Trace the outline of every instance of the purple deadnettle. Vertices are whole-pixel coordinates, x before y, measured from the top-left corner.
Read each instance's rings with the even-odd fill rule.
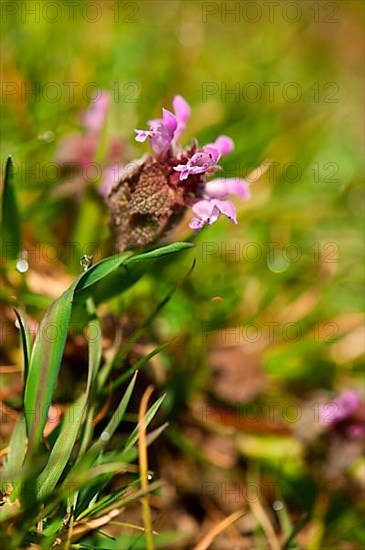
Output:
[[[330,402],[321,406],[319,412],[319,416],[322,424],[327,425],[331,431],[339,434],[343,434],[349,438],[353,439],[365,436],[364,409],[360,396],[356,391],[346,390],[339,394]]]
[[[179,164],[173,168],[180,173],[180,180],[186,180],[190,174],[199,174],[207,172],[210,168],[214,166],[219,158],[219,153],[216,148],[205,146],[202,151],[196,153],[190,158],[186,164]]]
[[[136,142],[144,142],[148,139],[152,152],[135,163],[136,167],[133,173],[123,174],[119,180],[113,183],[105,199],[111,214],[113,228],[116,235],[119,250],[143,248],[163,239],[171,229],[181,221],[187,209],[191,208],[194,216],[189,225],[194,231],[198,231],[206,225],[213,225],[222,215],[236,225],[237,219],[234,205],[226,197],[236,196],[242,199],[248,199],[250,194],[247,182],[241,179],[227,178],[209,180],[210,176],[222,168],[218,164],[220,158],[231,153],[234,147],[233,139],[221,134],[213,143],[200,147],[195,139],[189,147],[181,147],[179,139],[190,116],[190,106],[182,96],[178,95],[173,98],[173,112],[166,109],[162,109],[162,118],[149,121],[147,130],[136,130]],[[110,179],[104,187],[108,188]]]
[[[82,126],[83,132],[69,134],[61,143],[56,154],[56,157],[61,166],[62,173],[68,176],[71,171],[76,171],[75,176],[80,178],[80,181],[88,182],[84,176],[88,167],[96,162],[97,153],[100,143],[100,138],[103,127],[105,124],[110,104],[110,95],[103,90],[100,94],[96,94],[91,104],[81,114],[79,118]],[[109,140],[107,144],[105,160],[101,166],[102,170],[102,182],[99,188],[99,193],[104,197],[113,184],[113,173],[117,173],[116,166],[122,167],[124,160],[124,146],[120,139],[115,137]]]
[[[149,130],[134,130],[137,134],[136,141],[143,142],[149,137],[151,147],[157,157],[164,157],[168,151],[174,138],[175,132],[179,123],[176,118],[170,111],[163,109],[163,118],[149,121]]]
[[[90,106],[82,113],[81,118],[82,123],[85,129],[88,134],[98,135],[104,124],[107,114],[109,108],[110,100],[108,93],[102,92],[99,96],[97,95]]]
[[[217,138],[214,143],[208,144],[207,147],[211,147],[217,149],[221,157],[222,156],[227,155],[231,153],[233,151],[234,147],[234,143],[232,139],[227,136],[223,135]]]
[[[192,229],[197,230],[201,229],[205,224],[212,225],[219,217],[221,213],[228,218],[232,223],[237,224],[236,213],[234,206],[230,201],[222,201],[215,199],[211,200],[201,200],[195,203],[192,207],[192,211],[197,217],[192,219],[189,225]]]
[[[186,100],[180,95],[176,95],[173,100],[173,107],[177,122],[177,127],[174,135],[174,139],[177,140],[185,129],[186,123],[190,116],[190,107]]]
[[[210,181],[206,183],[205,188],[205,194],[208,197],[221,199],[226,197],[230,195],[236,196],[242,199],[249,199],[251,195],[247,182],[241,179],[235,178],[217,178]]]

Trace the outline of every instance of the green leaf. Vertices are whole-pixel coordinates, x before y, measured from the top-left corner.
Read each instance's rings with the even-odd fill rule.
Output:
[[[68,408],[63,420],[61,431],[51,452],[50,457],[46,466],[39,476],[37,482],[37,498],[41,501],[52,492],[60,478],[66,465],[70,457],[78,435],[85,409],[87,396],[86,393],[81,395],[79,399],[72,405]]]
[[[9,156],[6,163],[2,204],[2,256],[7,259],[16,259],[21,249],[21,240],[20,219],[13,183],[13,165],[11,156]]]
[[[80,458],[74,465],[69,472],[66,479],[67,482],[73,481],[78,479],[82,472],[87,471],[94,462],[99,453],[102,451],[109,441],[123,418],[131,397],[135,385],[136,379],[138,373],[135,373],[110,421],[98,440],[87,450],[83,454]],[[106,439],[105,434],[109,434]]]
[[[1,477],[3,483],[14,482],[14,476],[19,475],[26,452],[26,427],[24,418],[22,415],[16,423],[12,433],[9,445],[9,451],[6,458],[4,471]]]
[[[110,387],[104,389],[105,393],[111,389],[115,390],[118,387],[125,382],[126,379],[130,376],[136,371],[140,369],[152,358],[163,350],[171,344],[171,340],[167,342],[162,344],[140,359],[130,368],[128,370],[113,381]]]
[[[92,395],[96,378],[102,359],[102,327],[98,317],[94,308],[93,300],[89,299],[89,312],[91,316],[90,320],[87,326],[88,352],[88,371],[87,392]]]
[[[118,254],[105,259],[90,267],[80,278],[75,290],[78,292],[85,290],[98,282],[107,276],[120,266],[130,257],[130,252],[125,254]]]
[[[118,276],[118,283],[112,289],[112,295],[118,294],[133,284],[151,265],[151,261],[155,260],[191,247],[190,243],[176,243],[159,249],[131,257],[126,254],[113,256],[100,262],[81,275],[63,295],[49,307],[40,325],[35,341],[30,359],[29,372],[25,389],[24,403],[28,437],[29,442],[28,449],[29,457],[33,454],[40,444],[49,408],[56,383],[65,345],[74,300],[83,306],[91,295],[96,295],[99,301],[110,296],[110,278],[116,271]],[[106,291],[100,289],[101,284],[105,285]]]
[[[14,309],[15,314],[19,325],[23,355],[24,382],[24,386],[26,383],[29,367],[29,360],[31,355],[32,343],[29,332],[27,330],[24,322],[22,318],[16,309]]]
[[[70,320],[73,296],[77,281],[63,293],[61,297],[49,307],[39,326],[31,356],[24,398],[24,410],[27,424],[28,442],[28,455],[32,455],[39,445],[41,440],[48,413],[62,358]]]
[[[295,540],[296,535],[297,535],[306,524],[308,522],[309,516],[308,514],[304,514],[297,522],[288,536],[282,547],[282,550],[297,550],[299,547]]]
[[[96,272],[92,277],[92,294],[96,305],[97,305],[116,296],[131,286],[145,273],[153,266],[155,261],[190,248],[194,245],[182,242],[172,244],[158,249],[133,256],[124,254],[120,254],[106,260],[95,265]],[[78,292],[82,296],[84,292],[90,285],[85,285],[84,282],[78,286],[76,298],[78,298]],[[99,276],[100,271],[105,275]],[[100,264],[108,262],[105,266]]]
[[[145,419],[145,426],[147,427],[150,423],[156,414],[159,408],[166,396],[166,394],[164,394],[150,407],[146,414]],[[124,450],[125,454],[134,446],[138,439],[139,435],[139,423],[129,437],[127,441]]]
[[[136,379],[138,372],[136,372],[133,377],[126,390],[123,397],[105,429],[102,434],[103,438],[101,437],[94,444],[91,448],[91,452],[98,452],[106,445],[105,436],[106,433],[108,437],[107,440],[108,442],[112,436],[123,418],[128,405],[135,385]]]

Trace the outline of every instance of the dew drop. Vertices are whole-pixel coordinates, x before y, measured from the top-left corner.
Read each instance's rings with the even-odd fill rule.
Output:
[[[17,271],[21,273],[24,273],[28,271],[29,267],[28,261],[24,259],[21,259],[17,261],[16,266]]]
[[[55,138],[55,133],[50,130],[48,130],[38,136],[38,139],[47,143],[51,143],[53,142]]]
[[[101,436],[100,436],[103,441],[108,441],[110,439],[110,435],[109,432],[105,431],[101,433]]]
[[[92,255],[88,255],[84,254],[80,261],[80,264],[85,272],[90,268],[92,264],[93,257]]]
[[[154,478],[154,472],[150,471],[148,471],[147,477],[148,481],[152,481]]]
[[[27,252],[26,250],[22,250],[16,263],[16,268],[18,272],[23,273],[27,272],[29,268],[29,265],[27,259]]]
[[[274,273],[281,273],[286,271],[289,267],[290,263],[283,256],[281,252],[277,252],[273,257],[269,255],[267,261],[267,265],[270,271]]]
[[[276,511],[280,511],[281,510],[284,508],[284,505],[282,501],[274,501],[273,505],[272,505],[274,510]]]

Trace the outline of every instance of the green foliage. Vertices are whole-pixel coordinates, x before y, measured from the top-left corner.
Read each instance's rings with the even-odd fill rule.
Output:
[[[18,422],[13,432],[2,478],[3,491],[9,493],[9,499],[3,509],[3,521],[24,513],[26,520],[23,528],[8,544],[10,549],[39,539],[33,527],[39,520],[48,523],[40,539],[42,547],[47,548],[59,537],[72,541],[73,512],[77,509],[76,521],[89,516],[97,517],[141,496],[144,492],[139,491],[132,497],[125,498],[126,487],[111,497],[104,496],[103,491],[114,475],[136,458],[136,446],[139,434],[139,426],[135,427],[123,445],[107,453],[106,449],[112,443],[114,434],[123,420],[135,385],[137,374],[133,368],[123,379],[132,377],[122,397],[101,434],[95,440],[93,432],[93,420],[103,400],[102,395],[103,386],[97,383],[102,357],[101,338],[89,339],[88,377],[86,388],[64,414],[60,428],[52,444],[50,436],[45,447],[42,438],[61,365],[73,307],[75,303],[84,306],[88,314],[88,327],[93,324],[101,329],[94,303],[94,290],[105,278],[111,285],[110,278],[114,271],[118,271],[118,278],[113,279],[112,295],[120,294],[150,269],[152,264],[168,255],[175,254],[192,246],[185,243],[177,243],[135,256],[118,255],[100,262],[81,275],[48,309],[40,324],[32,350],[24,323],[20,315],[16,313],[21,332],[25,371],[24,416]],[[163,395],[151,405],[144,419],[147,427],[163,402]],[[72,502],[72,511],[66,523],[60,519],[64,505]],[[145,362],[167,346],[162,345],[139,361],[137,367],[142,367]],[[161,433],[161,429],[149,434],[149,444]],[[50,337],[49,327],[56,331]],[[117,385],[123,384],[119,378]]]

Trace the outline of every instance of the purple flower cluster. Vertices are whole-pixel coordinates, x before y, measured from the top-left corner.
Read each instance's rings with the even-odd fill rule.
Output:
[[[250,197],[249,187],[244,180],[237,178],[213,178],[214,174],[222,169],[219,165],[220,158],[233,152],[234,144],[232,139],[224,135],[220,136],[213,142],[200,147],[195,139],[188,147],[181,147],[179,140],[190,117],[190,106],[184,98],[178,95],[173,98],[173,112],[162,108],[162,117],[149,121],[147,130],[135,130],[137,142],[149,141],[152,153],[127,164],[125,145],[118,139],[110,139],[105,146],[106,154],[101,166],[102,174],[99,193],[103,196],[111,216],[110,224],[120,250],[145,248],[164,239],[182,220],[189,207],[194,215],[188,225],[197,232],[206,225],[213,225],[222,215],[237,225],[236,209],[228,197],[235,196],[245,200]],[[82,132],[74,133],[65,138],[58,149],[57,156],[67,178],[70,170],[76,170],[80,190],[87,183],[85,175],[89,166],[94,165],[98,156],[102,133],[110,104],[110,96],[103,91],[81,115]]]
[[[82,173],[87,173],[87,168],[91,165],[95,164],[97,153],[100,143],[103,128],[105,124],[109,109],[110,103],[110,97],[107,92],[103,92],[95,98],[88,108],[83,111],[80,116],[80,120],[82,128],[82,133],[71,133],[62,141],[57,152],[57,161],[64,167],[70,167],[78,169]],[[124,147],[121,141],[116,138],[112,138],[108,143],[104,165],[101,167],[103,172],[102,181],[100,188],[101,195],[105,196],[109,191],[115,181],[115,174],[121,171],[124,164],[123,160]]]
[[[346,390],[339,394],[329,403],[322,405],[319,412],[322,424],[328,426],[333,433],[343,434],[347,437],[353,439],[365,437],[364,407],[359,394],[356,391]]]
[[[156,160],[169,166],[170,171],[178,173],[178,180],[171,176],[171,184],[183,187],[185,204],[191,207],[195,216],[190,223],[190,227],[196,231],[201,229],[205,225],[210,225],[216,222],[222,214],[226,216],[232,223],[236,224],[237,220],[235,208],[231,201],[223,200],[231,194],[247,200],[251,195],[247,184],[243,179],[225,178],[218,178],[208,181],[208,177],[221,169],[218,164],[220,158],[232,152],[234,144],[231,138],[223,135],[217,138],[215,142],[199,148],[196,143],[189,149],[183,149],[179,146],[178,141],[185,127],[190,115],[190,107],[184,98],[178,95],[173,98],[173,113],[166,109],[162,109],[162,118],[149,121],[147,130],[136,130],[136,141],[143,142],[148,139]]]

